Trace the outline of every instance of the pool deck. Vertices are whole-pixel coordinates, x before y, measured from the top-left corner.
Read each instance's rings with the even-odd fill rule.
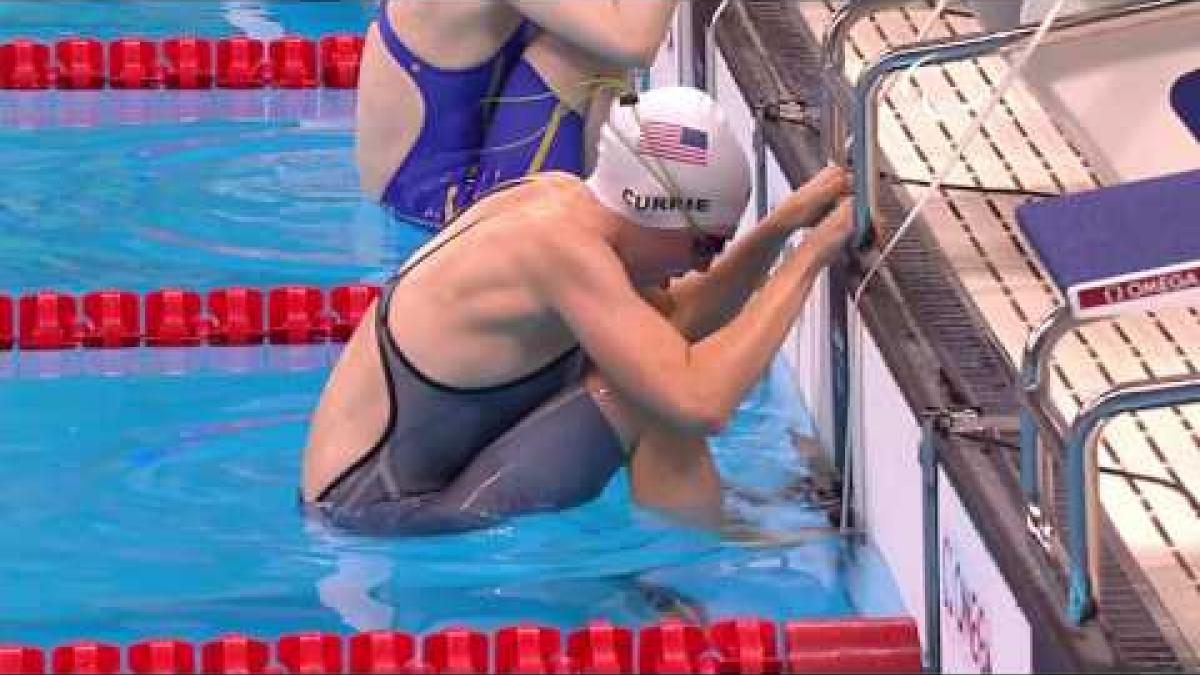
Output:
[[[1104,509],[1194,652],[1200,647],[1200,505],[1189,497],[1200,489],[1200,405],[1120,416],[1107,425],[1100,447],[1100,466],[1152,475],[1180,488],[1104,474],[1100,479]],[[944,198],[932,200],[924,215],[929,230],[1010,363],[1019,363],[1026,336],[1060,300],[1017,232],[1014,210],[1028,198],[999,193],[946,190]],[[1195,373],[1200,362],[1200,311],[1185,307],[1099,322],[1077,329],[1060,343],[1052,363],[1051,398],[1062,418],[1070,420],[1084,404],[1120,382]],[[986,124],[983,132],[949,183],[1051,192],[1075,192],[1102,186],[1100,178],[1023,83],[1018,83]],[[880,134],[886,163],[900,176],[926,180],[942,166],[951,152],[951,144],[972,122],[965,107],[954,102],[985,100],[1008,68],[1002,57],[985,58],[916,70],[916,91],[944,104],[934,119],[920,105],[905,105],[897,86],[880,108]],[[881,11],[854,30],[846,64],[851,74],[882,51],[914,41],[928,9]],[[813,1],[794,4],[814,36],[822,35],[832,13],[833,3]],[[974,18],[956,15],[939,20],[930,39],[980,31]],[[896,187],[900,201],[914,204],[924,187]]]

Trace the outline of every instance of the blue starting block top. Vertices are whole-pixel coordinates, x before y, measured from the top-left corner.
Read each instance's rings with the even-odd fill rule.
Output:
[[[1017,219],[1024,236],[1055,283],[1079,315],[1111,314],[1160,304],[1187,290],[1200,295],[1200,170],[1129,183],[1025,204],[1017,209]]]

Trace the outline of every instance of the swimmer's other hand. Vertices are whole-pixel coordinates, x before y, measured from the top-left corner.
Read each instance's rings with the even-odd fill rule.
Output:
[[[780,227],[789,234],[799,229],[813,228],[835,207],[840,199],[851,193],[850,175],[842,168],[831,165],[819,172],[808,181],[788,195],[776,206],[768,217],[768,221]]]

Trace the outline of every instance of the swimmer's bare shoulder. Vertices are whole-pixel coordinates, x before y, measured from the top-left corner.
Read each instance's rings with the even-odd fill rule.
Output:
[[[525,181],[520,187],[518,208],[508,209],[508,214],[515,218],[514,226],[521,228],[522,236],[537,239],[539,245],[575,245],[596,239],[595,233],[580,225],[585,224],[589,218],[599,217],[601,208],[583,181],[577,176],[561,172],[545,172]]]
[[[528,193],[532,195],[536,194],[538,199],[561,207],[569,205],[576,208],[585,203],[595,204],[595,202],[582,179],[576,175],[560,171],[549,171],[540,173],[525,181]]]

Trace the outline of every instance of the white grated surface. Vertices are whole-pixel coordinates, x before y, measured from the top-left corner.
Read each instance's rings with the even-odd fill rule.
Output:
[[[1016,227],[1014,211],[1027,197],[950,190],[930,205],[924,215],[973,300],[1013,363],[1018,363],[1027,333],[1061,300],[1029,255]],[[1051,398],[1064,418],[1071,419],[1081,405],[1119,382],[1195,372],[1200,361],[1200,313],[1195,309],[1174,309],[1088,325],[1062,340],[1053,363]],[[1181,492],[1149,482],[1101,475],[1101,494],[1106,510],[1194,649],[1200,650],[1200,513]],[[886,159],[897,175],[928,180],[951,155],[951,142],[965,131],[972,119],[965,102],[983,102],[1003,76],[1008,64],[999,56],[917,70],[913,85],[895,84],[880,109],[880,133]],[[1101,180],[1020,82],[993,115],[949,182],[962,185],[1056,192],[1098,188]],[[1107,426],[1100,452],[1101,465],[1150,475],[1180,484],[1193,495],[1200,495],[1200,405],[1120,417]],[[881,12],[861,23],[853,33],[847,60],[849,75],[855,75],[864,61],[886,49],[912,42],[928,11],[924,8]],[[823,35],[833,8],[827,1],[796,3],[814,35]],[[952,16],[940,21],[930,38],[979,31],[974,18]],[[903,186],[914,203],[925,188]]]

